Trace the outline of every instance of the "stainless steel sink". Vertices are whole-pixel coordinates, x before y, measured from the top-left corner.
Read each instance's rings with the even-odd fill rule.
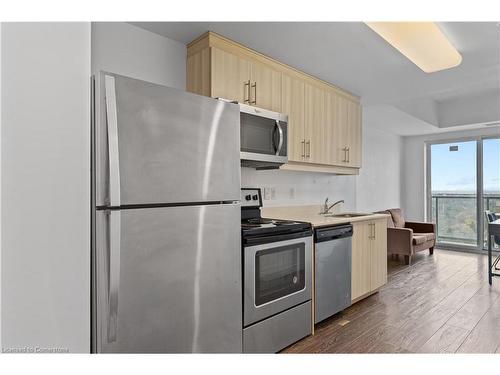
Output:
[[[327,214],[323,216],[328,217],[346,218],[350,218],[366,216],[372,215],[369,213],[343,213],[341,214]]]

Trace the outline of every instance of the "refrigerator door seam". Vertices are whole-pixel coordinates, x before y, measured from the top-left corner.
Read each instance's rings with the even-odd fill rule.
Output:
[[[96,206],[96,210],[104,210],[109,211],[116,210],[139,209],[155,208],[174,207],[204,206],[225,205],[232,205],[241,203],[237,200],[230,200],[228,201],[214,201],[192,202],[166,203],[137,204],[133,204],[117,206]]]

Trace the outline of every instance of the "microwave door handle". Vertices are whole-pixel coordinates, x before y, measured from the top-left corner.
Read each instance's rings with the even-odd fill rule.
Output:
[[[282,147],[283,147],[284,139],[284,135],[283,130],[279,121],[280,120],[276,120],[275,123],[279,133],[279,141],[278,146],[276,151],[276,155],[280,155]]]

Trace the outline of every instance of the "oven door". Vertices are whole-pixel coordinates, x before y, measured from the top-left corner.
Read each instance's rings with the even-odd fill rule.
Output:
[[[311,299],[311,280],[312,236],[252,246],[244,248],[244,327],[281,312]]]
[[[255,161],[256,162],[266,162],[280,164],[288,162],[287,151],[287,116],[279,113],[240,104],[240,140],[241,150],[240,157],[243,162]]]

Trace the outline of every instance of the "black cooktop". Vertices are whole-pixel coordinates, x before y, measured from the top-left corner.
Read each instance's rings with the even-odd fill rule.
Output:
[[[280,236],[294,234],[298,234],[302,232],[311,232],[311,225],[308,223],[296,221],[267,218],[261,218],[261,212],[262,202],[260,189],[242,189],[242,218],[241,223],[242,235],[245,240],[251,237],[265,237]],[[245,197],[250,197],[250,199],[245,199]]]

